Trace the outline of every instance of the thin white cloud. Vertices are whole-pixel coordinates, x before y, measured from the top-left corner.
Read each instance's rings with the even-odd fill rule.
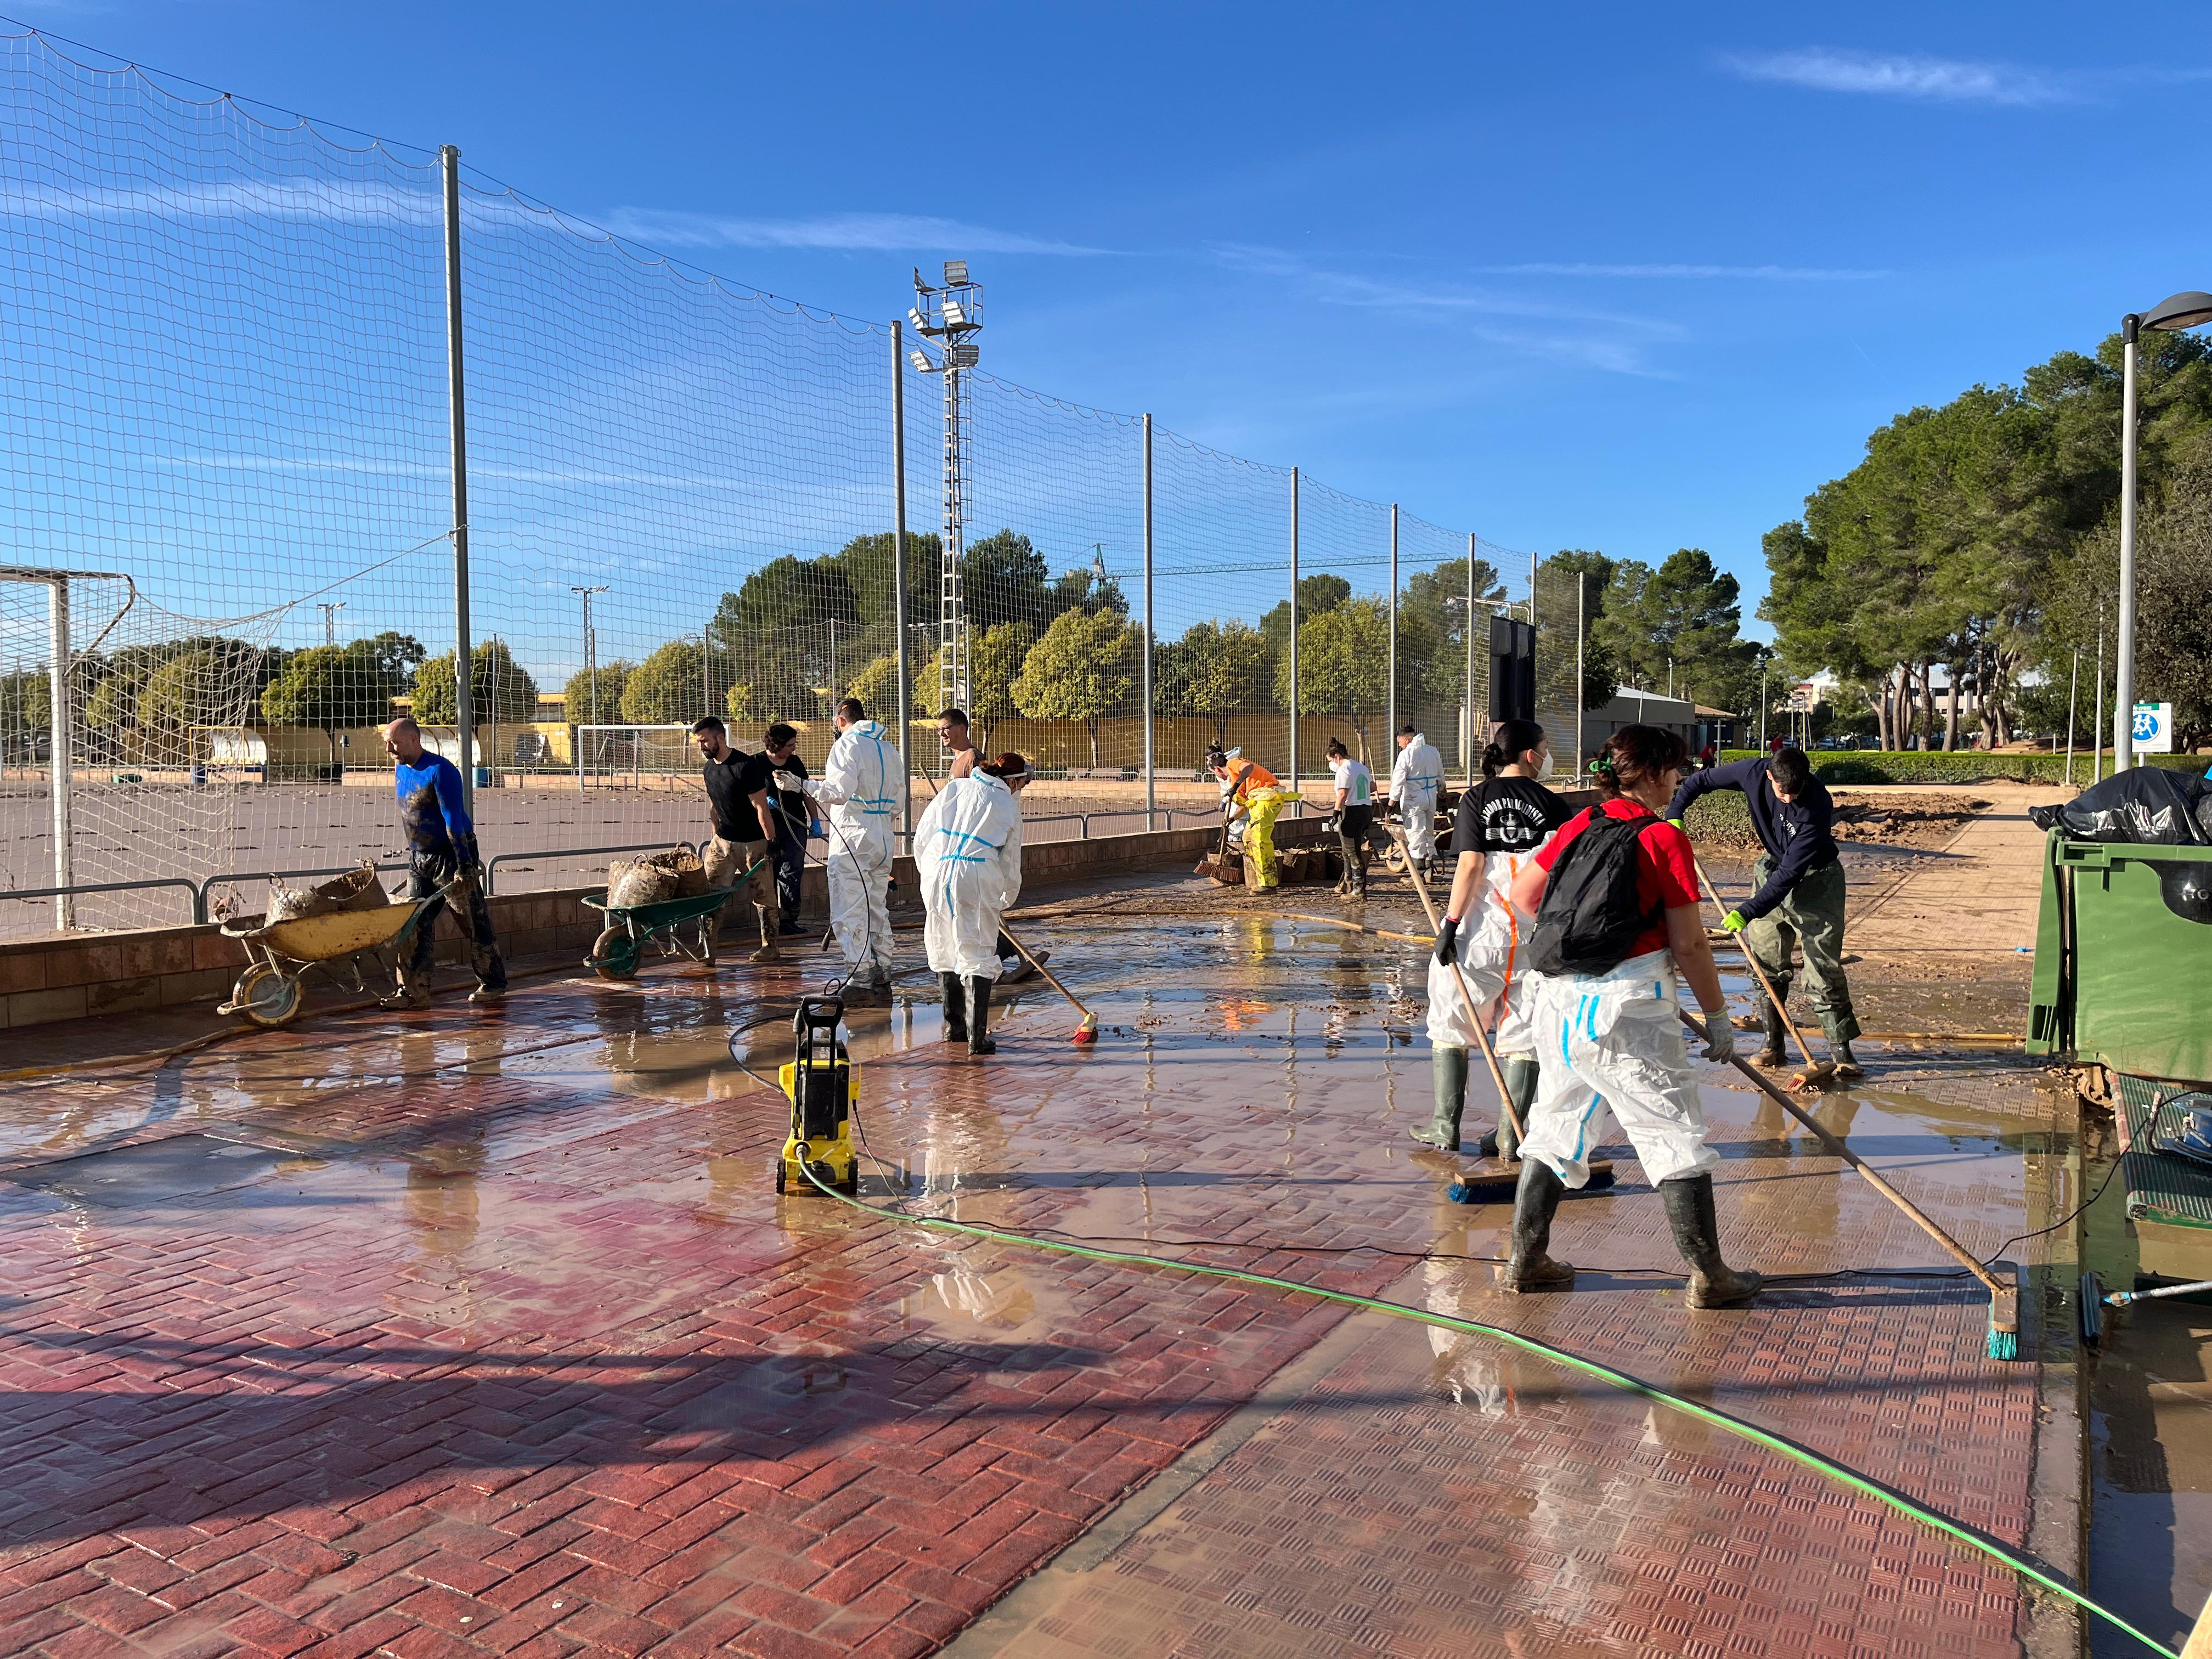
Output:
[[[799,219],[726,216],[622,207],[610,216],[605,227],[615,233],[654,246],[793,248],[854,251],[933,252],[1085,256],[1106,253],[1109,250],[974,225],[940,216],[890,213],[839,213]]]
[[[1690,264],[1529,263],[1473,268],[1473,274],[1492,276],[1540,276],[1648,279],[1729,279],[1757,281],[1826,282],[1875,280],[1891,275],[1887,270],[1869,269],[1800,267],[1768,264],[1750,266]]]
[[[1778,52],[1727,55],[1722,66],[1746,79],[1839,93],[1877,95],[1916,101],[2031,106],[2076,101],[2081,95],[2075,80],[2003,62],[1948,59],[1917,54],[1880,53],[1836,48],[1817,47]]]
[[[1591,309],[1585,306],[1461,285],[1387,282],[1359,274],[1322,268],[1284,251],[1238,243],[1215,246],[1214,258],[1231,268],[1291,282],[1320,303],[1422,314],[1454,316],[1474,337],[1534,355],[1576,362],[1611,373],[1643,376],[1660,374],[1644,358],[1644,347],[1650,342],[1685,338],[1685,330],[1670,321]],[[1556,325],[1534,328],[1521,324]]]

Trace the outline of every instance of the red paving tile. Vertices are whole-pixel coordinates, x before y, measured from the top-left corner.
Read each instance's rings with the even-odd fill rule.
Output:
[[[0,1625],[40,1654],[161,1651],[210,1639],[265,1654],[921,1654],[944,1642],[1339,1323],[1342,1310],[1286,1293],[912,1231],[768,1190],[781,1105],[714,1054],[753,1003],[740,985],[667,975],[625,988],[537,988],[499,1018],[355,1019],[230,1045],[177,1075],[74,1081],[0,1100],[0,1127],[19,1158],[209,1130],[297,1154],[232,1189],[0,1187],[0,1243],[11,1264],[0,1409],[14,1476],[0,1496]],[[1033,1652],[1108,1652],[1103,1632],[1147,1630],[1180,1653],[1428,1652],[1487,1606],[1509,1622],[1571,1602],[1551,1651],[1726,1652],[1749,1620],[1806,1650],[1923,1626],[1960,1654],[1999,1650],[2016,1612],[2010,1577],[1750,1447],[1571,1382],[1542,1363],[1408,1328],[1335,1370],[1302,1410],[1240,1449],[1035,1631]],[[864,1060],[867,1127],[915,1177],[906,1203],[975,1219],[1166,1240],[1373,1242],[1494,1255],[1500,1212],[1437,1204],[1434,1172],[1400,1156],[1401,1124],[1425,1106],[1425,1053],[1384,1047],[1397,978],[1333,947],[1158,979],[1106,1012],[1127,1022],[1091,1055],[1066,1045],[1058,1008],[1035,999],[1003,1019],[1006,1051],[976,1066],[896,1016],[910,1049]],[[1981,1359],[1981,1303],[1946,1285],[1879,1280],[1792,1288],[1748,1314],[1686,1320],[1668,1283],[1634,1274],[1674,1263],[1655,1202],[1632,1183],[1563,1212],[1559,1248],[1596,1268],[1575,1296],[1499,1305],[1478,1266],[1434,1265],[1416,1294],[1593,1353],[1796,1434],[2004,1539],[2024,1532],[2037,1370]],[[1911,1225],[1809,1161],[1740,1101],[1721,1204],[1731,1252],[1771,1269],[1927,1262]],[[2024,1212],[2020,1159],[1946,1155],[1942,1136],[1989,1137],[1985,1107],[1929,1130],[1869,1090],[1840,1122],[1979,1243],[1994,1247]],[[1206,1258],[1371,1294],[1401,1278],[1403,1260],[1216,1249]],[[1225,985],[1243,1000],[1231,1036],[1206,1001]],[[1218,951],[1204,928],[1146,949]],[[1845,1592],[1860,1604],[1847,1627],[1826,1625]]]

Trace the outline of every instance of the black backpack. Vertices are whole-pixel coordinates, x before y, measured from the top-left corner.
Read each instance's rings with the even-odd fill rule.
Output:
[[[1643,909],[1638,893],[1640,832],[1656,819],[1648,812],[1624,820],[1593,808],[1589,824],[1568,843],[1552,868],[1531,937],[1528,965],[1541,973],[1596,975],[1609,972],[1631,955],[1637,939],[1660,915],[1660,908]]]

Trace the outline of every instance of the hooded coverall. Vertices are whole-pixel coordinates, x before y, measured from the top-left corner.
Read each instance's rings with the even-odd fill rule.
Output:
[[[888,910],[888,887],[894,850],[892,824],[900,762],[882,724],[865,720],[845,729],[832,746],[822,778],[803,782],[808,798],[830,807],[830,829],[825,872],[834,931],[845,960],[854,968],[869,968],[886,978],[892,957],[892,937]]]
[[[1018,798],[1000,779],[981,773],[947,781],[930,802],[915,829],[915,855],[926,915],[925,943],[930,969],[939,974],[957,974],[963,979],[996,979],[1002,967],[995,948],[1002,915],[1019,894],[1022,872],[1022,820]]]
[[[1497,1019],[1493,1048],[1502,1058],[1537,1054],[1524,950],[1534,921],[1512,904],[1510,890],[1531,854],[1492,853],[1486,855],[1475,914],[1457,929],[1454,956],[1480,1007],[1470,1012],[1449,968],[1429,957],[1427,978],[1427,1033],[1432,1047],[1467,1049],[1476,1046],[1475,1019]]]
[[[1580,1188],[1589,1179],[1589,1160],[1601,1139],[1596,1115],[1607,1108],[1629,1138],[1648,1182],[1656,1184],[1708,1172],[1720,1161],[1708,1146],[1698,1083],[1682,1037],[1674,961],[1667,947],[1664,911],[1699,902],[1687,838],[1675,826],[1654,818],[1639,832],[1638,898],[1654,919],[1637,940],[1635,952],[1603,975],[1530,975],[1537,1049],[1541,1064],[1538,1096],[1520,1155],[1544,1163],[1569,1188]],[[1535,857],[1548,871],[1589,818],[1585,813],[1561,829]],[[1614,801],[1609,816],[1635,816],[1642,811]]]
[[[1234,757],[1229,762],[1231,787],[1227,797],[1232,809],[1243,805],[1249,825],[1244,838],[1245,848],[1255,866],[1261,889],[1279,887],[1272,827],[1284,806],[1301,798],[1294,793],[1283,789],[1275,775],[1254,762]]]
[[[1409,855],[1417,864],[1432,862],[1437,852],[1435,816],[1442,781],[1442,763],[1438,752],[1422,734],[1416,734],[1412,742],[1400,750],[1391,775],[1390,795],[1401,815],[1407,841]]]

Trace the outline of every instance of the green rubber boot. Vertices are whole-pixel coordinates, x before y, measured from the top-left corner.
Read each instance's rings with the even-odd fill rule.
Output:
[[[1525,1128],[1536,1098],[1540,1073],[1539,1063],[1534,1056],[1504,1056],[1500,1064],[1506,1085],[1508,1100],[1515,1115]],[[1518,1139],[1510,1121],[1502,1112],[1496,1134],[1498,1155],[1510,1163],[1518,1158]]]
[[[1413,1140],[1442,1152],[1457,1152],[1460,1141],[1460,1125],[1469,1072],[1468,1052],[1465,1048],[1441,1047],[1432,1048],[1432,1082],[1434,1092],[1434,1117],[1430,1126],[1412,1127],[1408,1132]]]

